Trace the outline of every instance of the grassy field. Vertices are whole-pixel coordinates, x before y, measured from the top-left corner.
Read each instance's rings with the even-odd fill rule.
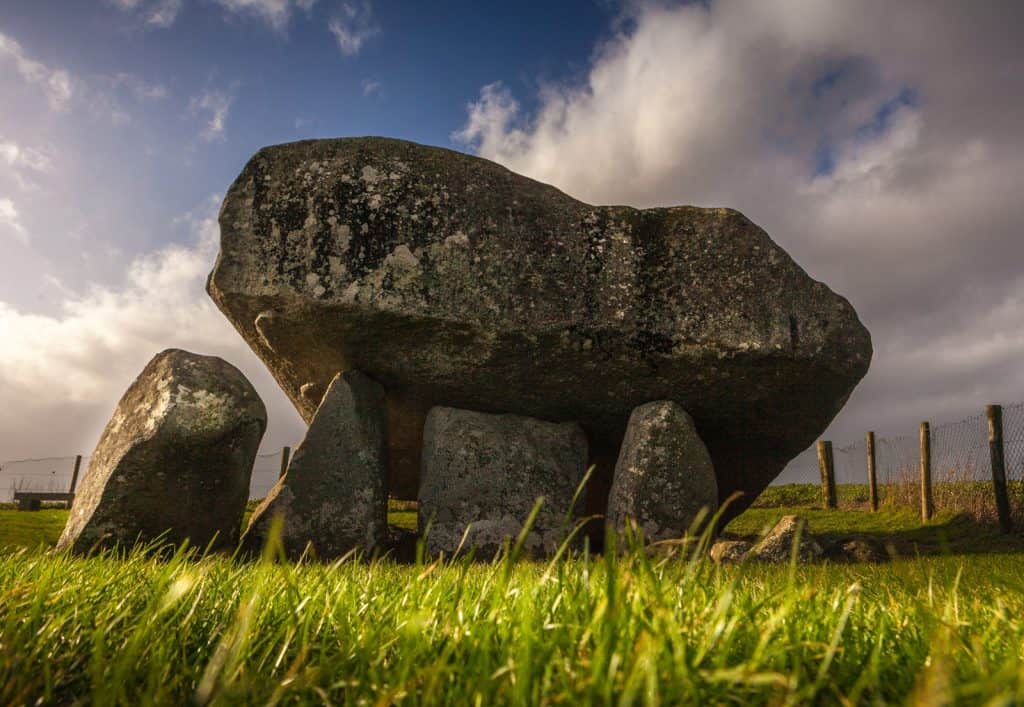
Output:
[[[787,512],[798,511],[824,539],[867,535],[902,543],[904,559],[880,565],[716,566],[698,557],[658,558],[637,552],[593,558],[577,557],[546,563],[513,562],[400,565],[387,560],[313,565],[240,564],[218,557],[157,560],[142,555],[78,559],[46,551],[63,524],[66,511],[0,512],[0,633],[0,703],[197,704],[677,704],[917,703],[1012,704],[1024,702],[1024,561],[1019,537],[1007,539],[953,516],[923,527],[907,512],[824,511],[799,505],[752,509],[728,525],[727,535],[749,536]],[[415,513],[402,509],[391,514],[392,523],[415,524]],[[918,558],[914,552],[946,552]]]

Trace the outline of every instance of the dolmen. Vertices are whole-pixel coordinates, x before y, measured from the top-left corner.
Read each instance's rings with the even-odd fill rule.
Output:
[[[227,193],[220,213],[221,249],[206,289],[214,301],[271,371],[304,419],[312,423],[326,391],[339,371],[358,371],[382,386],[387,414],[387,492],[392,498],[421,500],[420,524],[433,517],[431,548],[452,552],[460,542],[492,544],[492,532],[506,536],[537,495],[565,505],[565,491],[580,478],[579,451],[525,434],[522,425],[578,425],[586,442],[584,469],[593,467],[583,513],[605,515],[615,528],[631,523],[653,539],[684,533],[700,508],[714,510],[728,499],[722,522],[743,511],[773,478],[827,426],[870,366],[871,339],[849,302],[806,274],[763,230],[735,210],[685,206],[649,209],[589,205],[485,159],[385,137],[309,140],[265,148],[255,153]],[[475,431],[471,442],[444,433],[443,422]],[[520,472],[502,471],[501,455],[523,459]]]
[[[271,372],[310,427],[284,476],[253,515],[241,546],[254,555],[277,537],[286,556],[328,558],[376,549],[386,542],[386,499],[419,500],[418,521],[428,554],[495,553],[519,538],[528,515],[532,523],[520,546],[531,556],[556,553],[582,518],[602,516],[611,531],[632,532],[651,542],[680,538],[727,501],[720,523],[743,511],[796,454],[807,448],[835,416],[870,366],[871,338],[849,302],[809,276],[764,231],[740,213],[726,208],[592,206],[485,159],[385,137],[306,141],[264,148],[253,156],[228,191],[220,212],[221,249],[206,287],[213,300]],[[98,469],[61,543],[80,547],[111,531],[111,517],[94,510],[139,468],[168,482],[159,488],[171,498],[203,468],[188,471],[165,451],[120,462],[123,451],[104,435]],[[238,483],[263,430],[254,406],[250,433],[231,433],[231,453],[214,450],[231,497],[214,516],[236,515]],[[130,389],[108,434],[142,439],[156,401]],[[196,543],[216,534],[220,543],[237,539],[230,528],[207,518],[193,528],[175,515],[154,520]],[[142,519],[117,535],[151,534]],[[234,393],[240,411],[252,396]]]

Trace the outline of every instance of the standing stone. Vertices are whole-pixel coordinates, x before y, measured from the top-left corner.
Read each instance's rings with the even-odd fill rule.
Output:
[[[553,554],[571,529],[570,510],[574,494],[584,475],[587,458],[587,438],[579,425],[574,423],[554,423],[508,414],[493,415],[439,406],[429,411],[424,429],[423,474],[419,497],[419,525],[422,533],[430,522],[426,545],[428,554],[456,552],[468,525],[470,529],[462,550],[476,547],[480,556],[493,556],[507,539],[515,541],[537,498],[543,496],[545,500],[524,543],[526,553],[535,556]]]
[[[630,521],[643,532],[644,538],[651,542],[680,538],[689,530],[702,509],[714,514],[718,505],[718,490],[711,458],[706,447],[697,434],[692,418],[676,403],[669,401],[656,401],[639,406],[631,414],[614,473],[607,509],[607,524],[621,533]]]
[[[95,547],[126,546],[158,539],[177,545],[187,540],[194,548],[232,549],[237,545],[254,459],[267,423],[266,408],[253,387],[238,369],[221,359],[170,348],[154,357],[122,397],[92,456],[89,468],[79,487],[58,547],[85,554]]]
[[[303,441],[296,449],[286,472],[255,511],[243,539],[243,550],[248,554],[257,554],[264,548],[273,520],[278,517],[282,518],[281,537],[286,556],[296,560],[310,544],[317,558],[334,559],[353,549],[369,551],[383,544],[387,537],[386,446],[387,419],[383,388],[358,371],[348,371],[335,377],[328,388]]]
[[[259,150],[226,193],[220,216],[221,252],[207,285],[212,298],[274,375],[307,422],[336,371],[357,367],[388,389],[391,493],[400,499],[416,497],[425,413],[438,405],[580,423],[588,434],[599,487],[607,488],[631,410],[647,401],[673,399],[692,416],[713,459],[720,499],[744,492],[725,512],[725,521],[745,509],[794,456],[811,445],[841,408],[870,365],[872,340],[848,302],[809,275],[759,227],[736,211],[724,208],[592,206],[484,159],[383,137],[303,141]],[[590,512],[604,513],[607,495],[587,493]]]

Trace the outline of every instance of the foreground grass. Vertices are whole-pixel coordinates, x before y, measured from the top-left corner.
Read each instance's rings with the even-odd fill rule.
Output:
[[[224,558],[154,560],[146,557],[75,559],[61,554],[24,551],[0,553],[0,703],[199,704],[329,703],[342,704],[526,704],[791,703],[946,702],[1012,704],[1024,700],[1024,567],[1017,556],[904,560],[883,566],[717,567],[704,561],[648,558],[639,553],[543,564],[526,563],[397,565],[385,561],[298,566],[236,563]]]

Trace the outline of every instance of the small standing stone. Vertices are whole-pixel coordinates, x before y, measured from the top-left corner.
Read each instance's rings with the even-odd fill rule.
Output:
[[[428,554],[455,553],[468,526],[463,552],[475,546],[480,556],[493,556],[507,539],[516,539],[538,496],[545,499],[523,546],[531,556],[548,555],[556,551],[572,526],[566,520],[576,490],[584,475],[588,448],[584,432],[577,423],[553,423],[511,414],[497,415],[436,406],[428,412],[424,432],[421,485],[419,495],[419,525],[422,533],[430,523],[426,544]]]
[[[799,533],[799,546],[797,552],[797,562],[808,562],[820,559],[823,554],[823,549],[816,539],[807,530],[805,521],[794,514],[782,517],[768,534],[753,547],[750,552],[751,558],[762,562],[785,563],[790,561],[793,551],[793,545]]]
[[[712,514],[718,507],[718,489],[710,454],[698,436],[691,416],[677,404],[670,401],[657,401],[638,406],[631,414],[616,466],[607,508],[607,521],[610,526],[621,532],[631,520],[642,531],[646,540],[653,542],[683,537],[703,508]]]
[[[67,523],[57,547],[87,554],[91,549],[160,540],[176,545],[188,540],[194,548],[233,549],[237,544],[249,488],[252,467],[267,421],[265,406],[243,373],[222,359],[171,349],[154,357],[122,397],[93,454],[89,468],[78,489]]]
[[[294,452],[287,471],[255,511],[243,539],[243,551],[250,555],[262,552],[274,518],[282,517],[282,541],[286,556],[296,560],[310,544],[317,558],[334,559],[353,549],[369,551],[384,544],[387,537],[386,445],[387,417],[384,388],[358,371],[348,371],[335,377],[327,390],[303,441]]]

